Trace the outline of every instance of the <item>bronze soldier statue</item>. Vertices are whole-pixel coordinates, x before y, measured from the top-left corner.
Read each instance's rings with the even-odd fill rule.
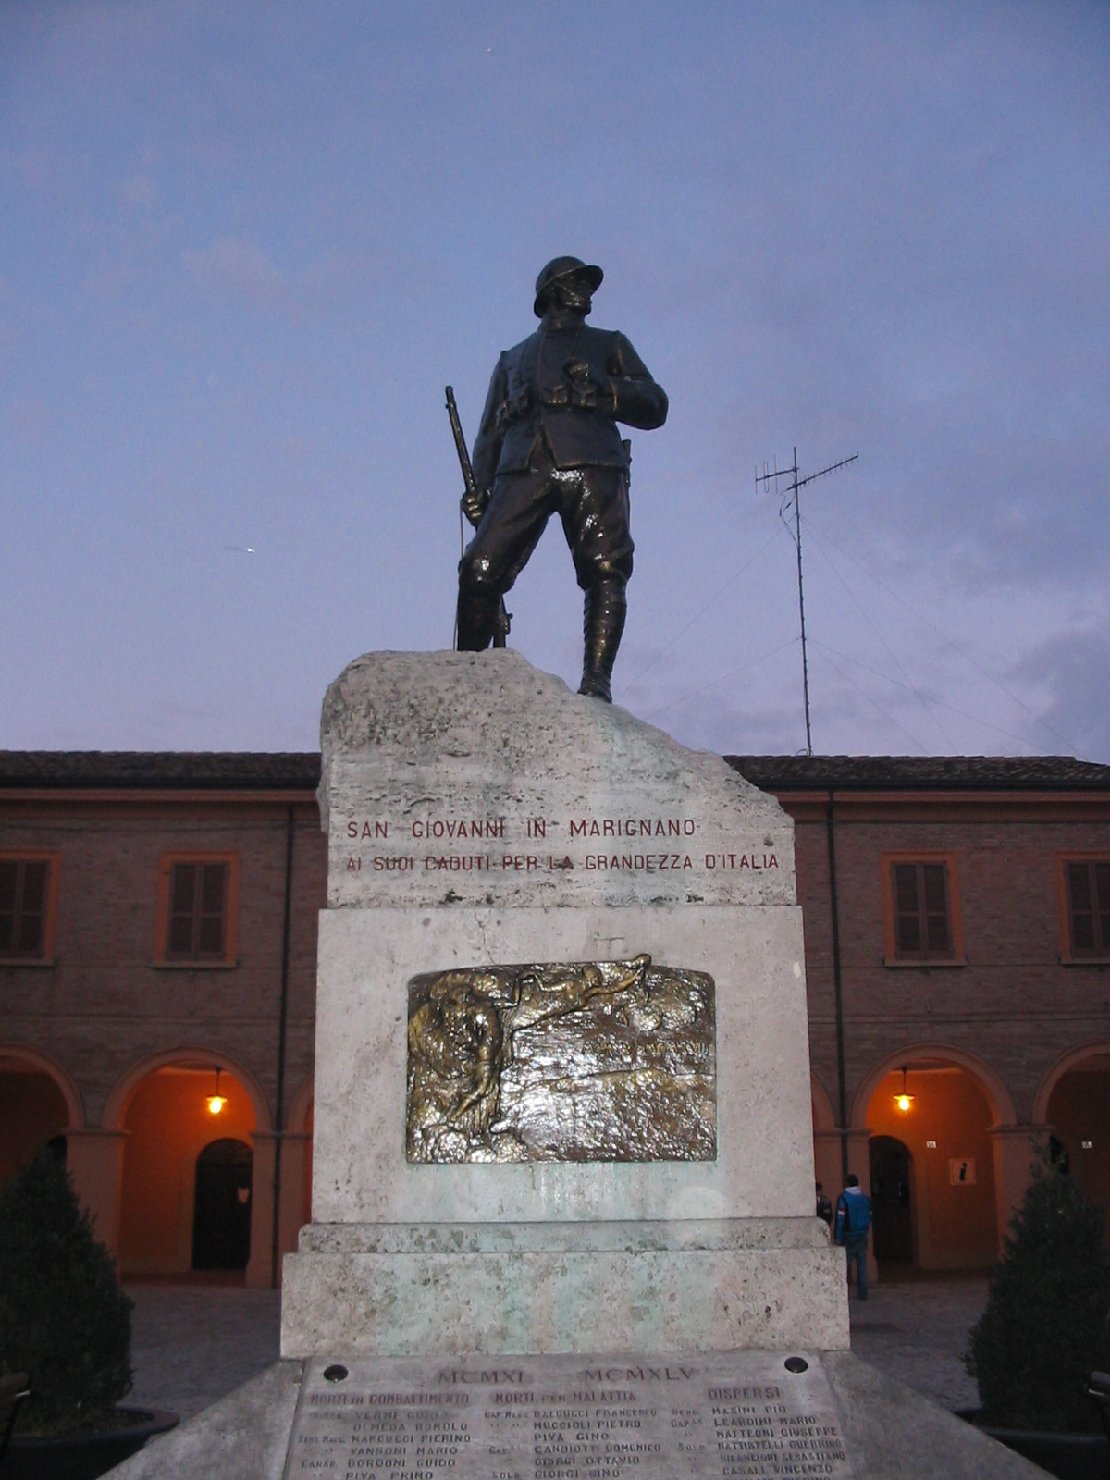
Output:
[[[463,497],[463,509],[476,531],[460,563],[457,645],[460,650],[483,651],[495,636],[503,598],[529,559],[551,514],[558,512],[573,557],[577,581],[585,593],[585,661],[579,693],[611,702],[611,674],[626,618],[625,586],[633,570],[633,545],[629,525],[629,443],[622,440],[616,423],[652,430],[665,422],[669,400],[622,333],[585,326],[593,295],[603,279],[601,268],[564,255],[546,264],[537,279],[534,311],[542,322],[534,334],[501,355],[492,378],[473,454],[474,489]]]

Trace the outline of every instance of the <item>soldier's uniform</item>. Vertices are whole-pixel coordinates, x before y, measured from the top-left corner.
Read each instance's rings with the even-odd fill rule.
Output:
[[[473,539],[460,564],[458,648],[480,651],[493,639],[501,599],[527,563],[551,515],[558,512],[573,559],[578,583],[586,593],[586,661],[581,692],[608,699],[612,663],[624,624],[624,587],[633,570],[633,547],[629,526],[629,452],[616,423],[649,430],[665,421],[669,402],[626,337],[618,332],[588,327],[582,316],[549,307],[549,289],[559,278],[580,275],[596,289],[602,271],[572,258],[558,258],[538,278],[535,311],[543,317],[538,331],[498,357],[472,456],[475,482],[491,492]]]

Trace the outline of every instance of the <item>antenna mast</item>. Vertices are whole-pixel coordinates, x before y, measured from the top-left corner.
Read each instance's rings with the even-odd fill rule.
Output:
[[[778,489],[772,481],[789,475],[793,480],[786,488],[780,508],[780,514],[795,544],[796,554],[803,679],[804,710],[806,737],[806,756],[812,756],[808,667],[800,529],[800,509],[799,490],[816,479],[848,465],[858,459],[858,453],[799,479],[796,445],[793,450],[793,465],[785,470],[769,470],[765,462],[762,474],[757,471],[755,479],[757,492],[760,484],[767,483]],[[786,521],[792,499],[793,505],[793,530]]]

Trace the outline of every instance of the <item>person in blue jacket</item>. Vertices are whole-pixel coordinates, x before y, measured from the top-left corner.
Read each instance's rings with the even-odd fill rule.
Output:
[[[868,1237],[871,1224],[871,1199],[859,1186],[858,1178],[854,1173],[848,1175],[844,1189],[837,1200],[834,1230],[835,1243],[845,1248],[849,1279],[854,1263],[857,1299],[864,1300],[868,1299]]]

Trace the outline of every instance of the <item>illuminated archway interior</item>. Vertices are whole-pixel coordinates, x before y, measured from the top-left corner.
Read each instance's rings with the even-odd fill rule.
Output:
[[[881,1261],[885,1244],[893,1262],[912,1264],[927,1270],[990,1268],[998,1257],[993,1145],[990,1129],[997,1119],[983,1086],[970,1071],[941,1057],[917,1056],[890,1070],[877,1085],[868,1106],[866,1122],[872,1131],[872,1170],[878,1157],[874,1242],[876,1258]],[[880,1234],[879,1221],[887,1223]]]
[[[232,1140],[250,1145],[256,1122],[248,1092],[225,1065],[220,1065],[220,1093],[227,1101],[215,1116],[207,1103],[215,1091],[215,1062],[199,1062],[161,1067],[146,1075],[133,1091],[122,1123],[127,1135],[124,1153],[120,1216],[119,1261],[123,1276],[184,1274],[192,1269],[197,1163],[204,1149],[216,1140]]]

